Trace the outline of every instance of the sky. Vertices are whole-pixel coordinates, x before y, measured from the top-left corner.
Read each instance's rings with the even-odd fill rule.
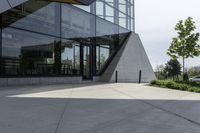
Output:
[[[163,65],[170,59],[168,55],[166,54],[167,50],[168,49],[171,42],[172,38],[176,36],[176,32],[175,32],[174,28],[176,24],[179,20],[183,20],[190,16],[191,17],[193,18],[196,23],[196,28],[197,26],[196,32],[200,32],[200,0],[135,0],[135,7],[136,31],[140,36],[148,56],[152,65],[154,69],[159,65]],[[196,57],[198,58],[190,58],[186,60],[186,67],[196,66],[200,66],[200,57]]]

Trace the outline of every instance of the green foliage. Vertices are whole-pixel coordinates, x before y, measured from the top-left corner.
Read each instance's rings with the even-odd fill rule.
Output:
[[[177,31],[178,35],[176,38],[173,38],[171,45],[167,53],[173,58],[183,57],[187,58],[191,57],[198,56],[200,55],[200,45],[197,44],[199,39],[199,33],[193,33],[193,32],[196,28],[195,23],[191,17],[188,17],[185,21],[185,22],[181,20],[176,26],[175,29]]]
[[[188,73],[187,71],[189,77],[192,77],[200,75],[200,67],[192,67],[188,69]]]
[[[150,82],[151,87],[152,86],[156,86],[160,87],[173,89],[187,91],[195,92],[200,93],[200,83],[187,81],[188,82],[180,81],[164,80],[154,80]]]
[[[149,83],[152,85],[156,85],[158,80],[153,80]]]
[[[168,61],[164,69],[164,70],[167,74],[168,77],[173,77],[174,80],[174,77],[180,75],[181,73],[181,65],[177,59],[170,59],[170,61]]]
[[[155,71],[155,76],[156,74],[157,79],[162,80],[167,78],[167,75],[165,71],[165,67],[162,65],[159,66],[158,65]]]
[[[189,77],[187,73],[184,73],[183,76],[183,81],[189,81]]]
[[[200,82],[190,81],[175,81],[178,83],[183,84],[187,84],[191,86],[200,87]]]
[[[172,39],[171,45],[168,50],[167,53],[170,57],[174,59],[177,58],[182,57],[183,59],[183,73],[184,71],[184,63],[186,58],[198,56],[200,55],[200,46],[198,43],[199,38],[200,34],[198,33],[194,33],[194,32],[196,28],[195,23],[191,17],[189,17],[184,21],[182,20],[178,22],[176,26],[175,25],[175,29],[177,32],[178,36]]]

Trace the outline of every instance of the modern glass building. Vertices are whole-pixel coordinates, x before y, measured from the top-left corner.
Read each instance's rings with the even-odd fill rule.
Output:
[[[103,75],[119,51],[125,44],[131,33],[135,33],[134,0],[84,0],[34,0],[4,0],[0,2],[0,80],[7,78],[54,77],[81,77],[82,80],[90,79],[91,80],[95,77],[99,77]],[[5,7],[7,3],[8,8]]]

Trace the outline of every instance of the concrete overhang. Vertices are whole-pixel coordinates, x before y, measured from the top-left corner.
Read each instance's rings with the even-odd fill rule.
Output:
[[[28,1],[29,0],[0,0],[0,13],[4,12],[21,4]],[[74,4],[85,5],[89,5],[95,1],[97,0],[47,0],[45,1],[58,2],[67,3]]]

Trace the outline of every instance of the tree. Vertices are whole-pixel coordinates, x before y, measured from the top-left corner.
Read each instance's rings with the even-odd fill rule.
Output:
[[[173,77],[173,81],[176,75],[177,78],[179,74],[180,76],[181,72],[181,65],[177,59],[169,59],[171,60],[167,62],[165,68],[165,72],[167,73],[168,77]]]
[[[155,70],[155,74],[157,78],[157,79],[162,80],[167,78],[166,72],[165,71],[165,67],[162,65],[158,65],[160,66],[157,66]]]
[[[188,69],[188,73],[189,77],[192,77],[200,75],[200,66],[195,66],[197,67],[192,67]]]
[[[167,53],[171,58],[176,59],[180,57],[182,57],[183,61],[183,73],[185,73],[185,59],[189,58],[190,57],[194,58],[192,57],[199,56],[200,54],[200,46],[198,43],[199,38],[200,34],[198,33],[194,33],[194,31],[196,28],[195,23],[191,17],[189,17],[184,21],[182,20],[177,23],[175,29],[177,32],[178,36],[172,39],[172,41],[171,45],[168,50]]]

